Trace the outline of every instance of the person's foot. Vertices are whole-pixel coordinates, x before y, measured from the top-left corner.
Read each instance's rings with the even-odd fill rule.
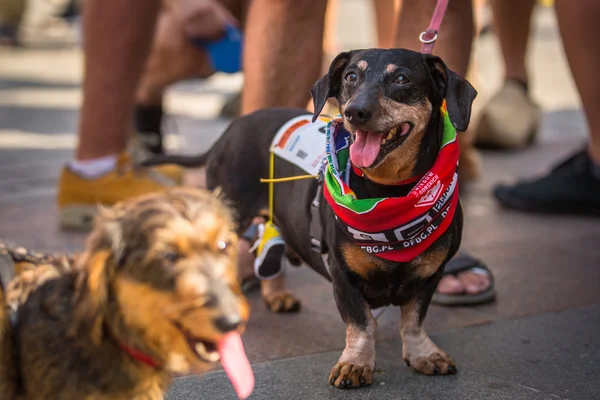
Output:
[[[123,153],[118,159],[114,168],[96,176],[85,176],[80,172],[75,172],[72,165],[68,165],[63,168],[59,181],[57,198],[60,227],[64,229],[87,230],[92,228],[94,218],[98,214],[99,206],[110,206],[118,202],[134,197],[164,190],[168,187],[168,183],[158,181],[152,177],[153,170],[147,169],[135,168],[129,156]]]
[[[475,294],[483,292],[489,288],[491,284],[491,280],[489,274],[484,271],[479,271],[467,270],[467,271],[454,275],[450,274],[443,277],[440,282],[437,288],[437,292],[447,294],[460,294],[464,293],[471,294]]]
[[[489,269],[479,260],[463,253],[457,255],[445,265],[444,275],[440,281],[432,300],[433,304],[444,305],[472,305],[485,303],[495,299],[495,292],[493,275]]]
[[[540,112],[539,108],[528,95],[527,85],[525,83],[509,79],[505,83],[501,90],[494,95],[481,111],[480,117],[475,129],[476,145],[504,149],[514,149],[526,147],[533,143],[537,135],[540,121]]]
[[[494,190],[494,195],[501,205],[510,208],[530,212],[562,214],[600,215],[600,174],[594,173],[594,169],[600,169],[600,167],[593,164],[586,150],[575,154],[554,168],[548,175],[535,179],[518,183],[514,185],[498,185]]]

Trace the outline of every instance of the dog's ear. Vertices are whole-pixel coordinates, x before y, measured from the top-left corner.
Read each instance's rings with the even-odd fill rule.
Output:
[[[76,335],[85,332],[90,334],[93,341],[98,343],[102,336],[104,319],[108,308],[108,288],[111,277],[115,272],[123,254],[121,225],[116,210],[101,210],[100,215],[96,222],[96,227],[87,242],[85,251],[78,261],[78,266],[81,270],[76,282],[75,307],[75,322]]]
[[[99,343],[102,336],[104,318],[107,311],[108,303],[108,283],[109,263],[111,263],[111,253],[106,250],[102,250],[85,257],[86,269],[79,277],[77,284],[77,297],[75,312],[75,316],[81,331],[89,333],[95,343]]]
[[[313,99],[314,111],[312,121],[315,122],[325,105],[327,100],[331,97],[337,97],[339,93],[343,71],[347,63],[351,59],[352,52],[343,52],[336,56],[330,65],[329,71],[312,86],[310,93]]]
[[[441,97],[446,99],[447,108],[450,119],[457,131],[464,132],[468,128],[472,109],[472,104],[477,95],[477,91],[473,87],[467,80],[450,70],[442,60],[436,56],[426,55],[425,59],[428,65],[431,76],[439,92]]]

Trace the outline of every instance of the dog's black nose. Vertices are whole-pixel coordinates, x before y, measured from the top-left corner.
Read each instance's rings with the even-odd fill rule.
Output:
[[[215,327],[224,333],[232,331],[238,328],[242,322],[240,317],[237,315],[230,315],[228,316],[222,316],[214,319],[213,322]]]
[[[367,109],[367,108],[360,104],[349,104],[344,111],[344,114],[351,124],[363,124],[370,120],[372,116],[371,111]]]

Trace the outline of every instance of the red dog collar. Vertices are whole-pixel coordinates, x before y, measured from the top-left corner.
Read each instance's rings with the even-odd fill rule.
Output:
[[[156,368],[160,367],[160,364],[157,362],[150,356],[144,353],[126,345],[122,343],[119,343],[118,346],[129,355],[134,359],[142,363]]]

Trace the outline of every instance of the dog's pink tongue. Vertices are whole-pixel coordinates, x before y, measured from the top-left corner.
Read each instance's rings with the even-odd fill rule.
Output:
[[[222,338],[218,345],[218,351],[220,355],[221,363],[229,378],[239,398],[244,399],[248,397],[252,392],[254,387],[254,376],[249,362],[246,356],[240,334],[236,332],[231,332]]]
[[[361,130],[357,130],[355,139],[353,143],[350,147],[350,157],[353,164],[359,167],[370,167],[374,162],[379,152],[383,133],[378,133],[366,132]]]

